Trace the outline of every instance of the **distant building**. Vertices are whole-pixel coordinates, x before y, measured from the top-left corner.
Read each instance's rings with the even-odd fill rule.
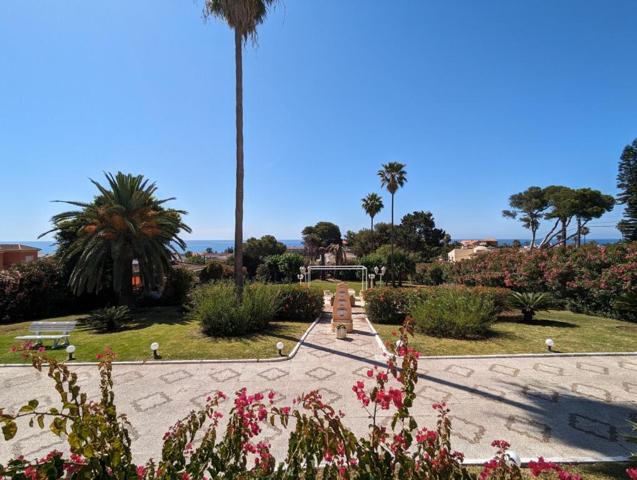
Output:
[[[41,249],[20,244],[0,244],[0,270],[7,269],[15,264],[24,263],[29,263],[37,260],[39,250]]]
[[[451,262],[457,262],[475,257],[477,255],[491,251],[493,248],[497,247],[497,240],[493,239],[487,239],[483,240],[465,240],[461,241],[462,247],[451,250],[448,254],[448,260]]]

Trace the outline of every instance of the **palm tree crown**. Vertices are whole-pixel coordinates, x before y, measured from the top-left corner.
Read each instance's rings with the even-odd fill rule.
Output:
[[[365,211],[372,219],[381,211],[384,206],[382,199],[377,193],[371,193],[362,199],[362,206]]]
[[[175,198],[159,200],[155,196],[157,186],[142,176],[118,172],[115,176],[106,173],[107,188],[96,181],[90,180],[100,192],[91,203],[62,201],[81,209],[61,213],[52,217],[53,229],[46,233],[67,231],[70,225],[74,238],[63,251],[61,260],[65,263],[71,262],[73,266],[68,283],[77,295],[87,292],[100,292],[112,278],[112,290],[119,295],[120,303],[130,303],[132,292],[132,262],[138,260],[142,284],[148,290],[159,287],[170,267],[171,255],[177,246],[185,250],[186,244],[179,236],[180,230],[191,232],[191,229],[180,220],[185,211],[163,208],[163,204]]]
[[[238,32],[242,37],[244,41],[250,37],[255,39],[257,26],[264,22],[269,7],[275,4],[278,0],[205,0],[204,9],[204,17],[214,16],[221,19],[227,23],[229,27]]]
[[[404,169],[406,165],[398,162],[390,162],[381,166],[383,167],[378,172],[381,182],[381,187],[386,188],[389,193],[393,195],[399,188],[403,187],[407,180],[406,177],[406,172]]]

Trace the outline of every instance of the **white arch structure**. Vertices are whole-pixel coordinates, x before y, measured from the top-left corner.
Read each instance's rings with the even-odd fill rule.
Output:
[[[360,270],[362,274],[361,277],[361,291],[367,290],[368,274],[368,270],[366,266],[360,265],[311,265],[307,267],[307,272],[305,276],[307,285],[311,285],[311,275],[313,271],[332,271],[341,270],[350,271],[354,270],[356,271]]]

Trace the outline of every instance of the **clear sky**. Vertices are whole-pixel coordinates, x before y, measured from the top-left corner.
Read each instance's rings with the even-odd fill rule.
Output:
[[[491,236],[502,238],[526,237],[526,231],[500,214],[510,195],[532,185],[564,184],[575,187],[589,186],[614,195],[618,158],[624,146],[637,137],[637,2],[633,0],[439,1],[285,0],[261,27],[258,47],[248,46],[244,58],[246,182],[245,236],[271,233],[280,238],[299,238],[302,227],[320,220],[334,221],[344,231],[369,225],[359,201],[367,193],[380,190],[376,172],[382,162],[406,162],[409,182],[397,195],[396,217],[415,210],[432,210],[437,222],[456,238]],[[190,211],[186,221],[193,227],[192,239],[232,238],[234,199],[234,54],[232,32],[218,20],[201,21],[201,0],[1,0],[0,11],[0,239],[32,239],[49,227],[48,219],[62,207],[48,202],[54,199],[90,200],[94,191],[87,178],[99,179],[104,171],[140,172],[158,182],[161,196],[177,196],[174,206]],[[593,237],[617,237],[615,228],[593,228]],[[621,216],[617,209],[597,224],[611,223]],[[390,213],[387,207],[376,220],[387,221]]]

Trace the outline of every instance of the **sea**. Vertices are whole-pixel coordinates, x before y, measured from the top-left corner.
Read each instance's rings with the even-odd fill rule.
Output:
[[[205,252],[209,247],[214,252],[221,253],[234,246],[234,240],[190,240],[185,243],[187,243],[187,250],[198,253]],[[0,244],[7,243],[18,243],[40,248],[40,256],[47,255],[54,253],[56,249],[56,245],[53,240],[9,240],[11,241],[0,240]],[[594,241],[599,244],[610,244],[618,242],[619,238],[589,238],[582,241],[586,243]],[[301,247],[303,243],[301,239],[285,239],[279,241],[290,247]],[[509,245],[516,239],[497,239],[500,245]],[[528,245],[531,241],[527,239],[519,239],[522,245]],[[460,241],[461,239],[453,239]]]

